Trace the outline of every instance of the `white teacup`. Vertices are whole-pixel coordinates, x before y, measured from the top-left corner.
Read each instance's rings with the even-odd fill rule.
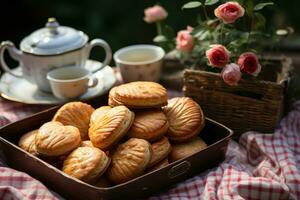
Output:
[[[91,78],[92,74],[89,70],[79,67],[77,67],[71,66],[73,67],[68,67],[58,68],[51,71],[47,73],[47,78],[50,84],[51,89],[53,94],[58,98],[67,100],[69,99],[73,99],[81,96],[82,95],[87,92],[88,88],[95,87],[98,83],[98,79],[94,77],[95,78]]]
[[[164,57],[165,53],[163,49],[157,46],[153,45],[134,45],[125,47],[117,51],[114,55],[114,59],[116,64],[120,69],[121,74],[124,82],[141,81],[152,81],[156,82],[159,80],[161,72],[162,58]]]

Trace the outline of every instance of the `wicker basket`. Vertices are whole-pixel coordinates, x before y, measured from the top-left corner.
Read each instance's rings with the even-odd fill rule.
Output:
[[[269,66],[264,66],[264,76],[265,80],[272,80],[274,81],[241,80],[237,86],[230,86],[223,82],[220,74],[197,70],[185,70],[184,75],[184,86],[183,88],[185,96],[191,97],[200,104],[204,111],[205,115],[233,129],[235,133],[235,138],[239,137],[240,134],[246,131],[252,130],[264,133],[272,133],[276,127],[283,114],[285,98],[291,67],[291,59],[284,57],[273,59],[275,63]]]

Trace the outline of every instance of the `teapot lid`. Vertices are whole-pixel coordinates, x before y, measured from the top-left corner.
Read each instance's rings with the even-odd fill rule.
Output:
[[[78,31],[72,28],[64,26],[60,26],[58,22],[57,22],[55,18],[49,18],[45,28],[42,28],[34,32],[25,38],[21,42],[20,47],[23,52],[39,55],[54,55],[63,53],[77,49],[82,47],[86,44],[88,40],[88,36],[81,31]]]

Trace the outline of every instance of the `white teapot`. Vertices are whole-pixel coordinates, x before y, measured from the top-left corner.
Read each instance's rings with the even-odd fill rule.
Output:
[[[19,51],[11,41],[3,41],[0,46],[0,63],[4,71],[5,71],[16,77],[24,78],[30,82],[37,85],[39,89],[45,92],[51,92],[50,86],[46,76],[48,71],[55,68],[70,66],[84,67],[86,61],[89,57],[91,49],[95,46],[100,46],[104,48],[106,54],[102,66],[106,66],[111,61],[112,55],[110,46],[102,39],[94,39],[88,43],[88,36],[82,32],[69,27],[59,25],[55,18],[49,18],[45,28],[42,28],[34,32],[22,40],[20,44],[20,49]],[[4,51],[7,49],[11,57],[19,62],[22,72],[20,75],[8,67],[4,59]]]

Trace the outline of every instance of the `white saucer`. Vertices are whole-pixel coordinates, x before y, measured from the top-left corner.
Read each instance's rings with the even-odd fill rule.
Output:
[[[62,100],[57,98],[50,93],[45,93],[37,89],[37,86],[30,83],[24,79],[18,78],[11,75],[5,72],[0,79],[0,86],[1,96],[6,99],[18,102],[30,104],[59,104],[65,102]],[[87,100],[101,95],[107,92],[116,82],[116,78],[113,69],[109,66],[105,66],[99,71],[94,74],[98,79],[99,81],[97,86],[88,90],[84,95],[78,98],[78,100]],[[92,60],[88,60],[85,67],[89,70],[93,71],[93,69],[100,68],[101,64],[100,62]],[[18,71],[22,71],[19,67],[14,70]]]

